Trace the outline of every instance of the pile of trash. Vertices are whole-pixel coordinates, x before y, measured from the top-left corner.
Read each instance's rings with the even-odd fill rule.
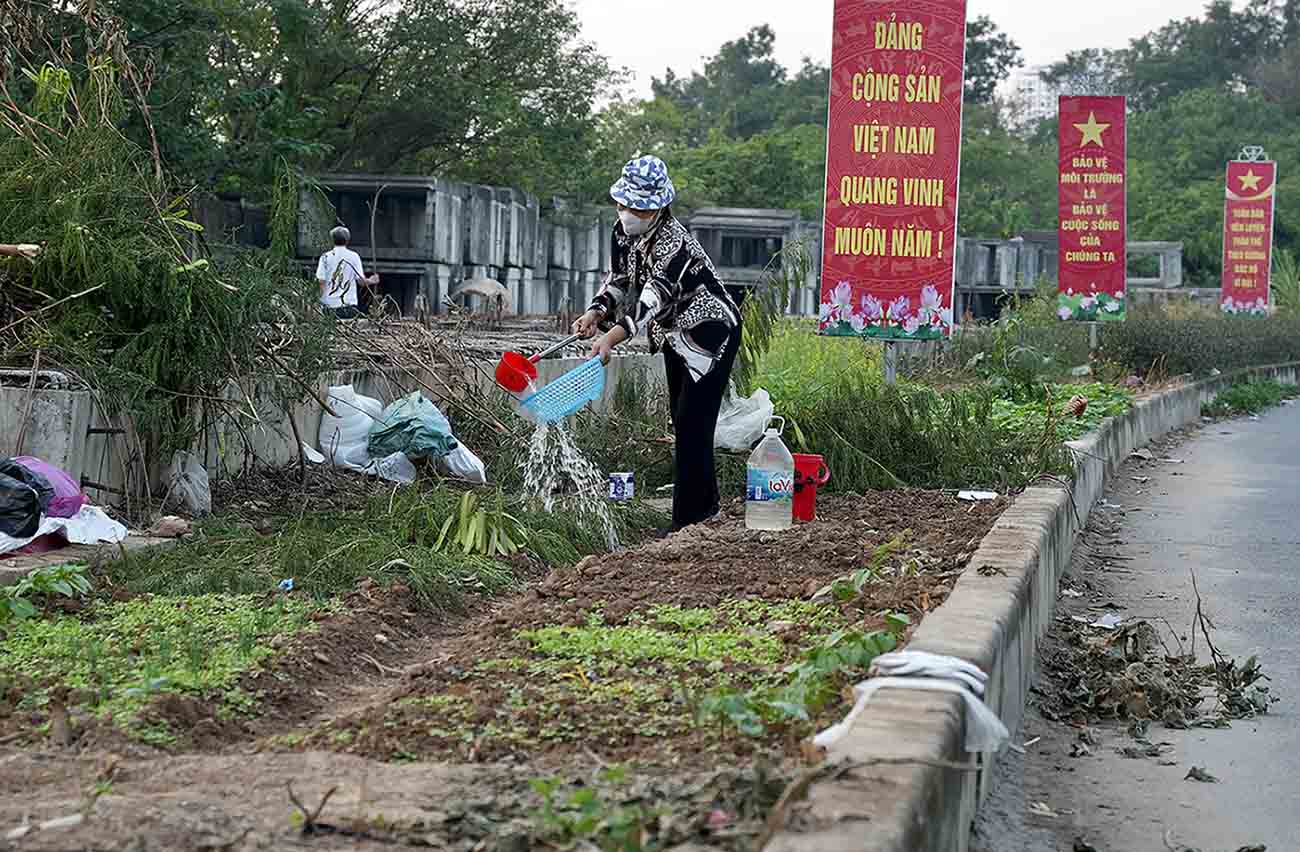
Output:
[[[469,448],[455,438],[448,420],[434,404],[417,391],[385,407],[380,400],[358,394],[352,385],[329,387],[327,400],[333,410],[323,414],[318,432],[319,452],[308,446],[303,448],[314,463],[326,463],[403,484],[412,483],[417,475],[412,461],[424,458],[432,459],[442,474],[477,484],[487,484],[486,466]]]
[[[1153,625],[1143,620],[1093,622],[1085,624],[1068,618],[1063,624],[1063,642],[1044,659],[1044,668],[1057,686],[1052,694],[1039,687],[1041,713],[1051,721],[1068,720],[1120,719],[1139,721],[1161,721],[1167,728],[1224,727],[1231,721],[1266,713],[1273,700],[1263,683],[1266,679],[1254,658],[1239,666],[1235,661],[1218,659],[1211,665],[1198,665],[1194,654],[1170,654]],[[1208,713],[1203,707],[1210,697],[1217,699]]]
[[[126,527],[112,519],[100,508],[91,505],[78,484],[67,472],[41,459],[27,456],[0,459],[0,557],[46,552],[63,547],[70,543],[85,544],[122,541],[127,535]]]

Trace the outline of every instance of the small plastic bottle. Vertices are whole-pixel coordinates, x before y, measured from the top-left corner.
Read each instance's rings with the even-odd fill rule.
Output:
[[[780,531],[790,529],[793,523],[793,502],[795,465],[793,457],[781,439],[785,424],[784,418],[776,417],[768,421],[780,421],[780,428],[766,429],[762,440],[753,451],[748,461],[746,500],[746,528],[753,530]]]

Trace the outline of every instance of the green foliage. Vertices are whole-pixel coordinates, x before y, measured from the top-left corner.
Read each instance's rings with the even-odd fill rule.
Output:
[[[988,104],[993,100],[998,86],[1014,68],[1022,67],[1024,63],[1020,55],[1020,47],[1003,32],[997,26],[987,15],[982,15],[966,23],[965,80],[964,100],[969,104]]]
[[[502,494],[499,490],[493,507],[480,507],[477,495],[467,490],[462,496],[457,510],[448,516],[441,529],[433,548],[444,553],[457,549],[466,555],[473,554],[490,557],[508,557],[519,551],[521,545],[526,543],[527,532],[519,520],[504,510]]]
[[[646,827],[661,814],[636,802],[624,802],[617,789],[626,782],[626,771],[621,765],[603,767],[597,775],[597,785],[569,789],[556,777],[534,779],[529,783],[542,800],[542,806],[533,813],[538,838],[546,841],[548,845],[586,841],[604,852],[641,852]],[[604,787],[614,787],[613,791],[605,792]]]
[[[528,642],[534,652],[555,658],[594,662],[605,660],[631,665],[647,661],[687,662],[726,659],[739,663],[770,666],[780,660],[783,646],[777,638],[764,634],[737,631],[734,626],[716,626],[711,630],[684,631],[680,629],[681,620],[658,617],[650,624],[633,624],[617,627],[605,625],[598,616],[584,626],[553,626],[520,632],[519,636]]]
[[[876,547],[867,566],[832,582],[818,591],[813,597],[814,601],[830,599],[840,603],[852,602],[861,598],[866,590],[877,577],[892,555],[904,547],[909,533],[903,532],[890,541]]]
[[[1300,393],[1300,388],[1271,380],[1251,380],[1233,385],[1218,394],[1214,400],[1203,405],[1203,415],[1210,417],[1226,417],[1238,415],[1257,414],[1269,408],[1279,405],[1283,400],[1296,398]]]
[[[0,134],[0,231],[10,240],[45,244],[35,264],[7,265],[8,289],[24,314],[0,340],[0,356],[27,362],[40,350],[44,363],[69,370],[93,386],[109,414],[129,413],[152,453],[188,446],[200,427],[202,412],[216,418],[237,408],[223,402],[231,382],[244,380],[265,363],[265,344],[273,340],[280,352],[271,386],[279,402],[297,401],[304,393],[285,372],[316,375],[329,361],[326,320],[308,307],[314,300],[310,287],[282,260],[247,253],[212,259],[197,256],[195,235],[203,229],[189,217],[187,196],[175,192],[159,161],[120,134],[120,123],[142,115],[132,87],[133,70],[93,56],[87,69],[48,66],[35,76],[31,104],[4,103],[9,112],[23,116],[27,109],[42,117],[9,124]]]
[[[979,484],[1001,490],[1019,488],[1045,473],[1066,474],[1071,468],[1067,454],[1050,433],[1024,433],[1000,428],[995,418],[997,391],[983,385],[942,391],[912,384],[886,385],[869,375],[848,371],[833,377],[813,395],[776,400],[778,414],[786,415],[792,451],[823,454],[834,476],[828,488],[838,491],[880,490],[905,486],[929,488],[964,488]]]
[[[199,524],[197,535],[173,548],[128,557],[112,566],[112,579],[135,592],[188,595],[221,592],[257,594],[276,587],[283,578],[295,578],[295,588],[320,599],[346,593],[367,576],[381,583],[403,582],[425,606],[436,609],[457,607],[466,593],[493,595],[516,585],[516,569],[512,564],[454,548],[444,552],[436,548],[447,519],[461,509],[462,492],[437,486],[425,490],[410,488],[374,496],[362,511],[308,509],[268,520],[275,531],[265,536],[252,532],[240,518],[214,517]],[[567,512],[544,513],[507,503],[520,527],[508,534],[513,544],[526,542],[532,554],[548,566],[568,565],[589,554],[606,551],[604,536]],[[632,540],[661,521],[660,515],[637,505],[617,507],[615,522],[625,540]]]
[[[90,593],[91,584],[86,575],[86,566],[77,564],[38,567],[14,584],[0,587],[0,629],[15,622],[36,616],[40,612],[31,599],[36,596],[58,596],[73,598]]]
[[[1272,301],[1278,315],[1291,319],[1300,318],[1300,266],[1291,250],[1280,249],[1275,252],[1273,270],[1271,278]]]
[[[495,0],[491,3],[456,0],[405,0],[398,9],[375,3],[261,2],[254,0],[113,0],[99,5],[96,16],[114,15],[127,40],[120,52],[154,71],[147,95],[153,130],[137,115],[126,122],[131,135],[143,145],[156,136],[163,160],[189,183],[203,190],[237,192],[263,200],[270,194],[283,160],[304,171],[395,171],[516,185],[534,191],[560,191],[573,181],[595,138],[594,103],[615,77],[606,59],[580,38],[578,15],[561,0]],[[86,25],[85,17],[60,8],[43,12],[42,29],[48,39],[31,44],[32,67],[40,67],[48,44],[97,38],[100,29]],[[7,0],[2,17],[30,3]]]
[[[1251,316],[1225,316],[1216,311],[1173,315],[1154,309],[1133,310],[1127,323],[1106,325],[1101,341],[1105,358],[1125,364],[1142,375],[1158,368],[1169,375],[1189,374],[1203,376],[1215,369],[1225,372],[1244,367],[1300,360],[1300,319],[1288,316],[1255,317]]]
[[[1039,434],[1052,427],[1061,440],[1075,440],[1098,428],[1104,419],[1126,413],[1132,405],[1132,394],[1127,390],[1103,383],[1080,385],[1054,385],[1047,388],[1042,399],[1019,402],[1003,399],[996,402],[995,421],[999,427],[1011,431]],[[1068,410],[1071,398],[1077,395],[1087,398],[1089,403],[1084,415],[1076,417]]]
[[[807,244],[800,242],[788,243],[770,263],[758,285],[751,291],[742,308],[742,341],[733,369],[732,382],[740,394],[747,396],[754,391],[760,364],[783,326],[786,308],[795,289],[806,281],[813,261]]]
[[[738,392],[747,394],[758,388],[766,389],[775,401],[817,396],[822,388],[832,385],[845,373],[857,373],[874,377],[883,377],[880,346],[855,338],[829,337],[816,334],[816,323],[811,320],[783,318],[771,326],[770,339],[758,362],[752,378],[737,382]]]
[[[781,682],[775,686],[754,688],[743,692],[729,687],[710,691],[695,707],[696,724],[704,724],[713,721],[742,735],[756,737],[766,735],[769,725],[809,721],[835,699],[847,676],[866,672],[875,657],[893,650],[897,644],[897,633],[892,630],[868,633],[852,630],[840,630],[824,638],[807,652],[803,660],[786,668]],[[902,623],[896,617],[891,628]]]
[[[140,713],[155,695],[172,693],[215,701],[220,712],[247,712],[255,699],[237,688],[239,677],[275,653],[270,640],[295,635],[313,625],[310,616],[317,606],[304,598],[278,596],[272,606],[262,596],[204,595],[185,599],[141,597],[124,603],[97,602],[85,618],[66,616],[21,621],[0,642],[0,674],[29,678],[40,687],[24,697],[24,705],[32,709],[45,706],[54,688],[71,689],[77,707],[128,728],[145,740],[163,746],[171,741],[171,733],[164,728],[139,724]]]

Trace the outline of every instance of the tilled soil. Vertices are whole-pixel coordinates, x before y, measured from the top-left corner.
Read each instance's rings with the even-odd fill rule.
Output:
[[[766,736],[739,736],[725,724],[701,724],[701,702],[719,690],[770,685],[814,643],[834,629],[879,629],[883,613],[900,609],[916,622],[941,602],[1005,503],[966,504],[940,492],[903,491],[826,499],[815,522],[781,533],[748,533],[739,504],[714,521],[628,551],[584,560],[572,569],[555,572],[524,595],[463,626],[463,637],[446,643],[379,702],[290,736],[290,744],[314,748],[335,748],[380,759],[539,760],[548,765],[596,752],[603,759],[675,766],[706,755],[727,762],[767,751],[797,759],[805,734],[841,715],[843,701],[832,702],[803,723],[769,726]],[[876,548],[896,539],[899,543],[861,599],[832,610],[833,617],[804,620],[780,605],[809,600],[822,586],[871,564]],[[736,634],[741,647],[715,657],[662,653],[656,643],[704,641]],[[593,649],[545,649],[535,629],[549,629],[551,639],[570,639],[585,628],[611,631]],[[657,614],[665,606],[705,618],[694,627]],[[746,655],[751,646],[769,651],[761,661]]]
[[[951,492],[899,491],[823,498],[818,521],[783,533],[747,533],[740,503],[709,524],[555,573],[514,597],[448,621],[421,614],[403,591],[360,587],[339,615],[329,617],[245,685],[263,699],[255,719],[219,720],[198,701],[159,701],[152,709],[180,734],[182,756],[142,748],[91,725],[67,747],[57,747],[33,730],[0,745],[0,839],[11,826],[94,809],[86,824],[31,833],[19,848],[245,849],[279,848],[302,827],[283,788],[291,780],[310,809],[335,781],[342,787],[321,818],[328,826],[311,841],[313,848],[379,848],[396,842],[450,849],[530,848],[527,834],[538,799],[528,782],[548,773],[585,785],[598,768],[625,761],[648,788],[635,794],[686,815],[659,825],[662,838],[747,849],[782,783],[800,760],[800,742],[809,730],[839,717],[842,701],[800,726],[773,728],[756,738],[698,718],[699,700],[714,687],[770,684],[816,640],[835,628],[875,630],[886,611],[906,611],[915,623],[942,601],[1007,502],[962,503]],[[830,608],[828,616],[807,617],[809,598],[827,583],[870,565],[877,547],[899,540],[860,600]],[[617,633],[622,644],[581,656],[541,653],[533,630],[582,629],[593,624]],[[721,637],[737,644],[710,657],[657,657],[646,643],[697,640],[705,645]],[[481,845],[483,838],[523,837],[515,846]],[[714,620],[699,626],[673,613]]]

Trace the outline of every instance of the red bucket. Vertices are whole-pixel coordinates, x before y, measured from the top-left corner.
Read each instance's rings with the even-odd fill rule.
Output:
[[[830,480],[830,472],[821,455],[795,453],[793,457],[795,462],[795,491],[793,501],[793,514],[795,519],[808,522],[815,520],[816,516],[815,511],[817,488]]]
[[[538,374],[537,369],[532,360],[518,353],[512,352],[505,352],[496,369],[495,377],[497,382],[500,386],[513,393],[521,393],[527,389],[530,383],[536,381]]]

